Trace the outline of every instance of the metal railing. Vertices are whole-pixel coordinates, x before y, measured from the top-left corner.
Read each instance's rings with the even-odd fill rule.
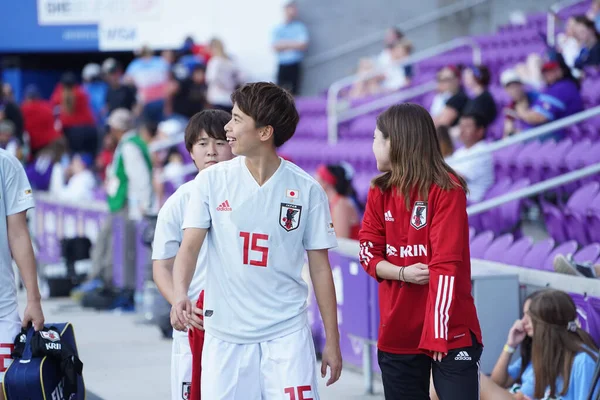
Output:
[[[593,117],[600,115],[600,105],[592,108],[552,122],[520,133],[498,141],[489,143],[462,156],[455,156],[449,157],[446,161],[449,163],[463,162],[485,154],[491,153],[514,144],[531,140],[552,132],[580,122]]]
[[[564,0],[551,5],[547,14],[547,44],[553,47],[556,42],[556,23],[559,18],[558,13],[564,9],[579,3],[584,2],[581,0]]]
[[[335,82],[329,87],[327,95],[328,135],[328,140],[331,145],[337,143],[338,135],[338,126],[339,120],[338,113],[340,112],[338,98],[340,93],[343,89],[355,84],[375,77],[381,75],[384,71],[379,68],[365,74],[348,76]],[[395,64],[398,68],[406,66],[438,55],[461,47],[470,47],[472,51],[473,64],[478,66],[481,62],[481,49],[479,45],[473,38],[466,37],[464,38],[458,38],[418,52],[406,58]],[[394,104],[393,102],[382,102],[384,107],[388,105]],[[388,101],[391,97],[387,96]]]
[[[368,35],[359,39],[339,46],[319,54],[314,55],[306,58],[303,64],[306,68],[310,68],[336,59],[361,49],[375,44],[382,41],[382,37],[386,34],[384,31]],[[489,0],[479,0],[471,1],[463,0],[444,7],[439,8],[427,14],[422,15],[397,25],[398,28],[405,33],[424,26],[431,23],[482,4],[489,2]]]

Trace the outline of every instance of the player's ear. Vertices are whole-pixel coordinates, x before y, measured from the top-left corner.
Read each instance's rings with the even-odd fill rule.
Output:
[[[272,126],[268,125],[260,129],[260,137],[261,141],[266,141],[270,140],[273,136],[274,134],[274,130]]]

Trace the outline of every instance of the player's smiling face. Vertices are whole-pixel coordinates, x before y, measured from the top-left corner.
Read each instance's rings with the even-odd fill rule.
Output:
[[[257,128],[254,119],[240,110],[236,103],[232,110],[232,118],[225,127],[226,135],[233,154],[247,156],[254,152],[257,148],[263,144],[261,137],[261,129]]]
[[[233,158],[232,150],[226,140],[220,140],[211,137],[203,130],[198,138],[198,140],[191,149],[191,156],[196,166],[200,170],[202,170],[221,161],[226,161]]]

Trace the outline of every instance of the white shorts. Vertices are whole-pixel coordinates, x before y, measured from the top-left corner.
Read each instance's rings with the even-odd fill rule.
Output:
[[[317,388],[316,357],[310,328],[307,326],[298,331],[283,337],[266,342],[253,344],[238,344],[221,341],[206,332],[202,358],[202,369],[203,373],[201,385],[202,400],[289,400],[310,399],[319,400]]]
[[[187,333],[174,330],[173,335],[171,366],[171,400],[186,400],[191,389],[192,373],[192,354]]]
[[[21,330],[21,320],[17,309],[8,315],[0,319],[0,383],[3,382],[5,373],[12,361],[11,355],[14,345],[14,340]]]

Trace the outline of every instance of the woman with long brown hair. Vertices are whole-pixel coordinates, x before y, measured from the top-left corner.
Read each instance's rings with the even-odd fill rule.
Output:
[[[374,134],[373,150],[378,168],[383,174],[374,179],[369,193],[362,228],[359,235],[361,263],[367,272],[378,281],[380,320],[378,344],[378,355],[386,399],[429,399],[430,371],[436,389],[443,400],[479,400],[479,360],[482,350],[481,332],[471,291],[471,281],[468,220],[466,210],[466,183],[443,159],[432,118],[423,107],[413,104],[399,104],[391,107],[379,116]]]

